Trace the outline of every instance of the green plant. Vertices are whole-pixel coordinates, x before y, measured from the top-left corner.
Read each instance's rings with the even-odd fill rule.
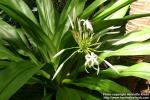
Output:
[[[146,14],[140,14],[124,16],[127,10],[129,4],[136,0],[117,0],[107,1],[107,4],[99,9],[99,6],[105,3],[107,0],[95,0],[89,5],[85,8],[87,0],[68,0],[65,6],[61,11],[57,11],[56,6],[54,6],[53,0],[36,0],[39,15],[37,19],[34,15],[30,9],[23,0],[0,0],[0,7],[7,14],[17,22],[18,22],[19,26],[15,27],[10,25],[2,20],[0,20],[0,100],[7,100],[20,88],[27,83],[38,83],[44,86],[43,96],[43,100],[48,100],[56,98],[56,100],[82,100],[99,100],[103,96],[99,94],[108,93],[116,92],[114,93],[123,93],[130,92],[128,89],[109,79],[112,78],[117,78],[127,76],[134,76],[146,79],[150,79],[149,68],[150,63],[141,63],[130,66],[118,65],[112,65],[105,59],[112,56],[141,55],[150,55],[150,43],[148,40],[150,31],[148,26],[142,30],[132,32],[128,34],[124,34],[117,30],[113,27],[113,32],[111,26],[119,26],[123,25],[127,21],[136,18],[148,16],[150,15],[150,13]],[[84,21],[75,29],[73,28],[77,23],[81,19],[88,19],[91,21],[93,29],[92,28],[89,30]],[[84,56],[89,54],[93,55],[92,52],[95,52],[93,63],[87,62],[89,64],[85,64],[88,68],[84,66],[85,60]],[[79,39],[78,33],[80,25],[82,29],[86,28],[85,32],[89,33],[89,37],[83,32],[82,36],[86,37]],[[109,68],[107,70],[102,63],[104,61],[108,65],[114,69]],[[85,68],[89,69],[91,73],[86,73]],[[97,75],[95,74],[95,70],[91,69],[91,67],[97,70]],[[73,24],[71,30],[70,26],[71,22]],[[57,54],[61,54],[61,56],[56,56]],[[100,71],[98,68],[104,69]],[[72,32],[75,36],[72,36]],[[90,52],[87,50],[90,48]],[[97,68],[94,67],[96,64]]]

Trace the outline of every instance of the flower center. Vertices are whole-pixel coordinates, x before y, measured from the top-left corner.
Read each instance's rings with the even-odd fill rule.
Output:
[[[91,43],[88,39],[84,39],[80,42],[79,47],[83,52],[88,52],[88,48],[89,48]]]

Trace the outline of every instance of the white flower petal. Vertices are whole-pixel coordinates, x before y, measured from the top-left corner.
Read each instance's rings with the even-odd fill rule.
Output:
[[[81,19],[80,22],[85,22],[85,20],[83,19]]]
[[[65,50],[66,49],[63,49],[61,50],[52,57],[55,58],[62,54]]]
[[[81,19],[80,22],[83,22],[83,26],[84,26],[88,29],[92,31],[93,31],[93,28],[91,22],[88,20]]]
[[[85,70],[88,74],[89,72],[85,66]]]
[[[97,71],[99,69],[95,67],[95,66],[91,67]]]
[[[86,54],[85,58],[90,58],[92,56],[89,54],[90,53]]]
[[[86,28],[92,31],[93,31],[93,28],[91,22],[88,20],[86,20],[83,24]]]
[[[104,61],[105,63],[115,71],[119,74],[118,70],[111,64],[107,61],[105,59]]]
[[[52,79],[53,81],[57,75],[60,71],[64,65],[64,63],[62,63],[58,68],[55,73]]]
[[[70,16],[68,14],[68,16],[72,29],[74,29],[74,26]]]
[[[98,75],[100,71],[100,68],[98,64],[97,75]]]
[[[99,65],[99,63],[96,59],[94,61],[94,65]]]
[[[84,65],[87,66],[88,66],[88,61],[86,61]]]

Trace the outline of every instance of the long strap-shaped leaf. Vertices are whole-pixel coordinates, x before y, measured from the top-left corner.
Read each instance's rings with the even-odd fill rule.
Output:
[[[69,88],[63,87],[64,88],[59,88],[56,95],[56,100],[81,100],[80,96],[78,94],[75,90]]]
[[[55,11],[53,5],[53,1],[51,0],[35,0],[37,1],[37,5],[40,19],[40,23],[42,28],[45,32],[45,33],[51,37],[52,37],[51,34],[52,36],[55,32]]]
[[[5,47],[0,44],[0,59],[7,59],[17,61],[22,60],[20,58],[15,55],[15,54]]]
[[[115,12],[111,15],[110,14],[110,18],[109,16],[108,19],[114,19],[119,18],[123,18],[126,14],[129,8],[129,5],[126,6]],[[107,19],[108,18],[106,18],[106,19]]]
[[[0,40],[1,44],[7,44],[11,50],[14,50],[12,51],[16,53],[13,54],[17,54],[18,50],[20,50],[27,53],[25,53],[26,55],[24,56],[30,56],[31,59],[34,60],[35,63],[36,59],[35,56],[37,55],[33,49],[31,49],[31,45],[29,45],[29,41],[31,44],[31,40],[26,38],[25,35],[27,33],[24,33],[24,30],[20,29],[15,29],[17,28],[13,27],[7,23],[2,20],[0,20]],[[2,53],[3,55],[6,54],[7,50],[8,51],[7,49],[6,52],[5,51],[3,51],[4,53]],[[12,58],[10,57],[6,59],[9,59],[10,61],[10,58],[12,61],[13,55]],[[42,58],[41,56],[40,58]],[[32,46],[33,48],[33,45]],[[15,58],[14,59],[15,61]]]
[[[105,57],[116,56],[126,56],[141,55],[150,55],[150,42],[144,42],[142,43],[137,43],[127,44],[121,48],[113,51],[106,51],[106,52],[101,54],[99,57],[103,59],[107,58]]]
[[[150,42],[146,42],[144,43],[136,43],[130,44],[126,46],[124,46],[124,47],[117,50],[111,53],[112,56],[117,56],[118,54],[118,56],[133,55],[150,55]]]
[[[63,44],[61,44],[62,48],[63,46],[66,42],[69,42],[67,41],[71,38],[67,38],[71,36],[71,35],[73,35],[66,31],[68,31],[70,27],[70,23],[69,19],[66,23],[65,27],[63,31],[64,32],[60,32],[64,34],[62,34],[62,40],[61,38],[60,40],[59,38],[59,42],[55,44],[59,44],[60,42],[60,41],[61,40],[61,41]],[[78,4],[76,5],[75,12],[77,16],[81,16],[84,9],[84,7],[86,3],[87,0],[79,0]],[[70,14],[71,17],[73,14]]]
[[[113,4],[113,5],[102,12],[93,18],[93,21],[102,20],[104,19],[115,12],[124,7],[137,0],[118,0],[118,1]]]
[[[22,40],[23,36],[22,37],[21,39],[20,35],[24,35],[22,32],[22,34],[18,34],[19,30],[18,31],[17,33],[17,29],[16,29],[7,23],[2,20],[0,20],[0,39],[4,40],[12,44],[18,49],[18,47],[25,50],[27,49],[27,44],[28,46],[27,41],[26,43],[22,41],[24,40]]]
[[[88,91],[81,91],[76,89],[65,87],[62,88],[58,88],[60,89],[58,90],[56,96],[56,100],[103,100],[99,97],[95,97],[93,92],[93,95],[88,93],[86,92]]]
[[[10,8],[17,10],[21,12],[25,15],[31,20],[35,23],[37,24],[36,18],[34,16],[32,12],[28,6],[27,6],[23,0],[0,0],[0,5],[4,5]]]
[[[87,77],[83,78],[73,82],[67,82],[67,84],[71,84],[81,87],[85,87],[91,90],[95,90],[101,93],[108,92],[123,93],[129,93],[130,91],[126,88],[125,87],[118,84],[117,83],[107,79],[102,79],[98,78],[100,79],[93,77]]]
[[[150,67],[150,63],[143,63],[145,62],[137,64],[136,64],[123,70],[122,70],[120,74],[122,75],[120,76],[134,76],[142,78],[149,80],[150,80],[150,69],[149,71]]]
[[[106,0],[96,0],[86,8],[81,16],[81,18],[85,18],[84,19],[86,18],[93,13],[93,12],[99,5],[103,4]]]
[[[49,51],[50,56],[52,56],[54,53],[56,51],[54,46],[53,43],[48,36],[46,36],[40,26],[29,18],[21,11],[17,9],[18,8],[14,6],[13,8],[11,5],[4,4],[8,2],[6,2],[2,0],[1,2],[0,0],[0,8],[2,8],[6,13],[17,21],[22,25],[24,26],[24,28],[29,32],[27,32],[29,36],[31,36],[33,38],[34,42],[38,44],[39,46],[40,48],[41,46],[41,50],[44,49],[45,49],[46,51]],[[47,46],[49,50],[47,50],[46,49],[45,46],[45,45]],[[17,0],[13,0],[16,2],[17,2]],[[46,55],[46,52],[45,53]]]
[[[87,0],[79,0],[78,4],[76,6],[76,11],[77,15],[81,16],[83,12],[85,5]]]
[[[76,4],[77,5],[79,0],[67,0],[67,2],[61,13],[57,27],[57,29],[55,30],[57,30],[55,35],[54,36],[54,40],[55,44],[59,46],[59,44],[61,40],[60,37],[61,39],[64,34],[64,32],[68,31],[70,23],[69,25],[68,16],[68,15],[72,14],[73,10],[73,8],[76,8]]]
[[[119,39],[120,40],[112,44],[114,45],[118,45],[125,44],[129,42],[140,42],[150,39],[150,27],[148,26],[144,28],[144,29],[131,32],[126,34],[126,35]]]
[[[116,78],[128,76],[133,76],[149,80],[150,78],[150,63],[143,62],[141,63],[140,63],[130,66],[115,65],[114,66],[119,72],[119,74],[115,73],[114,70],[111,69],[111,68],[104,70],[100,73],[98,77],[101,78]]]
[[[145,13],[147,14],[137,14],[125,16],[124,18],[110,19],[106,20],[102,20],[96,21],[92,23],[94,28],[94,31],[97,32],[101,31],[105,29],[114,25],[120,25],[126,22],[126,21],[138,18],[143,17],[150,16],[150,13]]]
[[[35,64],[30,62],[24,61],[20,61],[22,62],[13,62],[8,65],[5,69],[1,70],[0,71],[0,81],[1,79],[0,84],[0,100],[7,100],[20,88],[33,76],[31,75],[34,75],[42,66],[35,65]]]
[[[71,12],[72,12],[74,7],[76,7],[76,5],[77,5],[79,0],[67,0],[67,2],[64,8],[63,7],[63,11],[61,13],[59,21],[59,26],[62,26],[63,24],[63,27],[66,22],[68,18],[68,16],[70,13]]]

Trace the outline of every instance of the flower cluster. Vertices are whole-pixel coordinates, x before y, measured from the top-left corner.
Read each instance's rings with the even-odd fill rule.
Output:
[[[93,42],[91,42],[93,38],[94,34],[92,25],[90,21],[88,20],[81,19],[81,20],[78,19],[74,22],[72,22],[71,18],[69,18],[70,20],[70,24],[71,22],[73,26],[72,27],[72,32],[75,39],[79,46],[79,50],[80,52],[84,52],[85,54],[85,61],[86,59],[84,66],[85,64],[85,70],[88,74],[90,72],[86,69],[88,68],[92,68],[96,70],[98,75],[100,70],[99,65],[98,56],[94,53],[92,47],[91,49],[92,43]]]
[[[72,21],[70,17],[69,18],[72,29],[71,31],[74,38],[78,45],[78,47],[75,47],[63,49],[54,56],[54,58],[55,58],[64,52],[65,50],[72,49],[76,48],[77,50],[70,55],[58,68],[53,77],[53,80],[59,72],[63,66],[65,62],[78,52],[86,54],[85,55],[85,70],[88,74],[90,72],[86,69],[88,68],[92,68],[97,71],[97,75],[99,74],[100,70],[99,64],[100,64],[99,62],[100,58],[93,52],[101,52],[103,51],[99,51],[96,49],[100,44],[96,39],[96,42],[93,42],[93,38],[94,34],[92,25],[90,21],[88,20],[81,19],[81,20],[77,18],[76,19]],[[105,60],[103,60],[105,63],[106,64],[113,69],[118,73],[118,72],[110,63]],[[94,47],[95,45],[96,47]]]

